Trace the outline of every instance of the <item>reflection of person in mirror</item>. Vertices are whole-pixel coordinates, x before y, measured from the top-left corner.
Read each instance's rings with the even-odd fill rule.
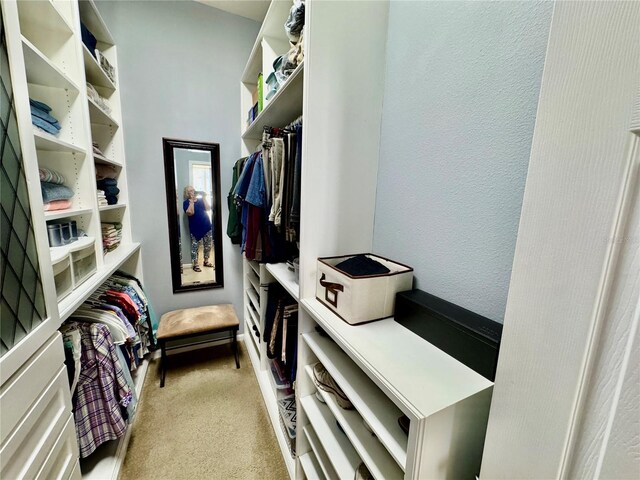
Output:
[[[200,242],[203,242],[204,258],[203,266],[207,267],[214,267],[209,261],[212,243],[212,224],[207,212],[211,209],[203,195],[197,193],[193,187],[189,185],[184,188],[184,197],[183,208],[188,217],[191,240],[191,257],[193,270],[197,272],[201,272],[198,260],[198,253]]]

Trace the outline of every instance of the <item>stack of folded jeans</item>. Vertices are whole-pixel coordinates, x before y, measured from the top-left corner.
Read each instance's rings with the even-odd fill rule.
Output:
[[[42,102],[30,99],[31,116],[33,125],[45,131],[46,132],[56,136],[59,134],[61,127],[57,119],[50,114],[52,108],[46,104]]]
[[[98,189],[103,191],[108,205],[112,205],[117,204],[118,200],[118,195],[120,191],[117,185],[118,181],[114,178],[105,178],[97,181],[97,185]]]

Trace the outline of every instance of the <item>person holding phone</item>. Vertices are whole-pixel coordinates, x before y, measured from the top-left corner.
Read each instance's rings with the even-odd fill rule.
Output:
[[[204,260],[203,265],[206,267],[214,267],[209,261],[212,243],[212,224],[208,213],[211,209],[203,195],[198,195],[193,186],[187,185],[184,189],[184,197],[183,208],[188,218],[191,241],[191,251],[192,269],[197,272],[201,272],[198,257],[200,242],[203,242],[203,252]]]

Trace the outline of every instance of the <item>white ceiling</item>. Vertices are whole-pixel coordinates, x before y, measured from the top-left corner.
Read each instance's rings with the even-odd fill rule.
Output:
[[[271,0],[195,0],[200,3],[240,16],[254,20],[259,22],[263,21]]]

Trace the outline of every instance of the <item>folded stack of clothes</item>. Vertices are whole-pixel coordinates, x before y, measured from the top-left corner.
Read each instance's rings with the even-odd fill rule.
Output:
[[[108,205],[108,200],[107,202],[106,196],[104,191],[98,189],[97,192],[98,203],[99,207],[106,206]]]
[[[60,173],[51,169],[42,167],[38,169],[41,182],[41,189],[45,211],[60,210],[71,208],[72,204],[71,200],[74,195],[74,191],[64,185],[65,179]]]
[[[114,250],[118,247],[121,242],[122,238],[122,224],[117,222],[102,222],[101,225],[103,244],[103,251],[105,254]]]
[[[118,200],[118,195],[120,191],[117,185],[117,180],[114,178],[106,178],[97,181],[97,185],[98,189],[103,191],[108,205],[112,205],[117,204]]]
[[[30,98],[30,104],[32,123],[37,127],[45,131],[46,132],[56,136],[59,134],[61,127],[57,119],[50,114],[52,108],[43,102],[37,101]]]
[[[87,93],[88,97],[96,103],[103,111],[109,115],[111,114],[111,109],[108,104],[105,98],[102,97],[97,91],[93,85],[87,82],[86,84],[87,88]]]
[[[106,157],[99,147],[100,146],[96,143],[98,142],[92,142],[92,145],[94,157],[96,157],[106,159]]]

